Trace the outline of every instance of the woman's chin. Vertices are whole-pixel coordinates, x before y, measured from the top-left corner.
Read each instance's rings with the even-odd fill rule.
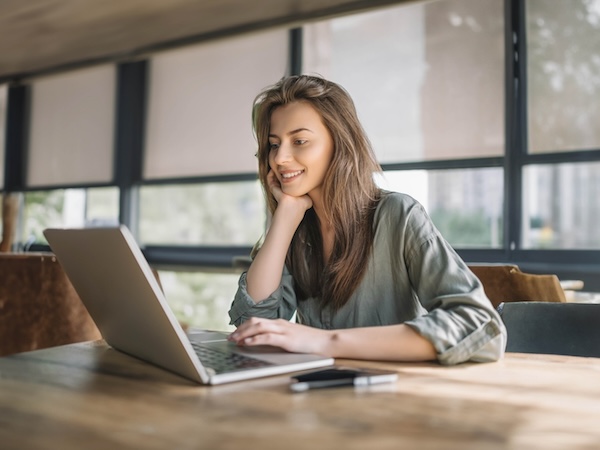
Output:
[[[291,188],[287,188],[283,187],[282,190],[284,194],[294,197],[301,197],[307,195],[307,192],[303,190]]]

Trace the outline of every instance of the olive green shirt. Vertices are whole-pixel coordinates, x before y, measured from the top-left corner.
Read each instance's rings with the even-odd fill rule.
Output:
[[[238,325],[251,317],[278,318],[291,319],[296,311],[298,323],[324,329],[336,329],[377,326],[405,323],[431,342],[435,348],[440,363],[449,365],[469,361],[493,361],[502,357],[506,344],[506,331],[499,316],[486,296],[480,282],[434,226],[421,204],[408,195],[384,191],[374,216],[374,238],[372,254],[364,259],[367,269],[362,281],[347,303],[335,313],[327,307],[322,309],[315,298],[297,302],[293,287],[294,280],[285,267],[279,288],[263,301],[255,303],[246,291],[246,272],[240,277],[239,287],[229,312],[232,324]]]

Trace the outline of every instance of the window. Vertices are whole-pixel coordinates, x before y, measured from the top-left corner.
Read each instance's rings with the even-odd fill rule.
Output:
[[[529,152],[536,153],[593,149],[600,148],[600,70],[600,0],[549,1],[545,0],[528,0],[526,4],[527,37],[528,108]]]
[[[545,0],[528,0],[526,4],[528,141],[527,154],[523,170],[521,242],[524,249],[537,250],[600,250],[600,236],[597,224],[600,217],[600,204],[597,200],[600,193],[600,127],[600,56],[597,50],[600,45],[600,0],[573,0],[569,2],[556,2]],[[553,158],[556,152],[566,152]]]
[[[228,311],[236,291],[239,276],[235,274],[224,274],[193,272],[174,272],[160,270],[159,274],[160,280],[168,302],[178,320],[185,325],[208,329],[225,331],[234,329],[229,323]]]
[[[115,67],[111,65],[92,68],[38,79],[33,81],[31,88],[32,96],[27,173],[26,184],[31,187],[64,186],[78,184],[103,183],[111,182],[113,177],[113,151],[115,112],[115,88],[116,84]]]
[[[503,170],[499,168],[486,168],[482,169],[455,169],[424,171],[426,170],[385,171],[382,178],[377,179],[381,187],[389,190],[407,193],[419,201],[425,208],[436,226],[452,246],[463,248],[480,248],[484,247],[499,248],[503,245]]]
[[[119,193],[117,188],[110,187],[106,188],[74,189],[60,189],[48,191],[42,191],[26,192],[24,196],[24,210],[20,228],[20,235],[16,238],[25,247],[34,243],[46,243],[43,233],[44,229],[50,227],[74,227],[112,225],[118,224]]]
[[[258,181],[241,181],[182,185],[171,185],[143,186],[140,190],[140,240],[145,244],[197,245],[238,245],[253,246],[264,231],[266,209],[261,189]]]
[[[142,245],[165,246],[217,246],[252,247],[264,232],[266,208],[260,186],[257,180],[256,143],[252,133],[251,118],[253,100],[260,90],[280,79],[287,72],[288,50],[288,31],[281,29],[216,41],[158,54],[151,59],[149,77],[150,83],[143,174],[146,183],[140,187],[139,219],[139,238]],[[176,180],[167,184],[147,184],[148,180]],[[187,179],[185,184],[177,183],[176,179]]]
[[[552,249],[600,249],[600,210],[598,206],[600,195],[600,162],[593,163],[572,163],[537,165],[528,165],[524,170],[523,235],[523,248]]]
[[[317,73],[338,82],[350,92],[379,161],[387,169],[379,182],[382,187],[410,194],[423,204],[441,233],[453,246],[463,248],[499,248],[503,247],[504,209],[503,169],[500,165],[505,152],[504,22],[503,1],[448,0],[396,6],[311,24],[304,27],[303,73]],[[488,168],[470,168],[467,160],[463,169],[449,164],[438,170],[427,169],[427,161],[493,157]],[[424,170],[403,169],[402,163],[422,162]]]
[[[356,102],[358,112],[385,172],[377,182],[386,189],[407,192],[422,203],[443,235],[469,261],[518,263],[524,270],[551,272],[585,280],[586,289],[600,291],[598,272],[600,186],[600,0],[439,0],[402,3],[305,23],[300,34],[274,28],[156,53],[136,68],[116,84],[116,64],[31,79],[31,106],[25,103],[27,88],[20,87],[16,111],[30,111],[29,121],[13,113],[14,130],[28,129],[26,167],[3,167],[7,160],[0,147],[0,189],[5,173],[25,173],[25,207],[21,219],[18,242],[40,241],[45,227],[117,223],[119,217],[135,227],[136,236],[155,265],[231,270],[230,260],[253,245],[264,232],[266,207],[256,175],[256,144],[251,131],[251,105],[256,94],[291,70],[320,74],[345,86]],[[167,294],[183,322],[221,329],[238,275],[161,271]],[[133,125],[119,121],[117,159],[113,158],[117,104],[121,114],[140,113]],[[115,92],[132,93],[131,86],[147,78],[147,98],[133,94],[115,103]],[[4,134],[7,87],[0,86],[0,139]],[[121,133],[137,145],[132,149],[122,144]],[[126,163],[122,170],[113,174],[114,163]],[[219,317],[211,326],[205,317]],[[222,291],[211,291],[212,280]],[[132,209],[119,212],[120,204]],[[196,296],[206,299],[195,305]]]

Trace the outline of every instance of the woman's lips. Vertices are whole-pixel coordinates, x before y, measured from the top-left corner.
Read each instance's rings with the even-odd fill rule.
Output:
[[[304,170],[299,170],[295,171],[290,171],[282,172],[280,173],[282,182],[289,182],[294,180],[302,174],[304,173]]]

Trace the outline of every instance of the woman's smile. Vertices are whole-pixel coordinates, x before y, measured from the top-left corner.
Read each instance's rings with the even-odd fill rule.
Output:
[[[282,180],[283,183],[290,182],[295,180],[301,175],[304,173],[304,170],[299,170],[295,171],[282,171],[280,172]]]

